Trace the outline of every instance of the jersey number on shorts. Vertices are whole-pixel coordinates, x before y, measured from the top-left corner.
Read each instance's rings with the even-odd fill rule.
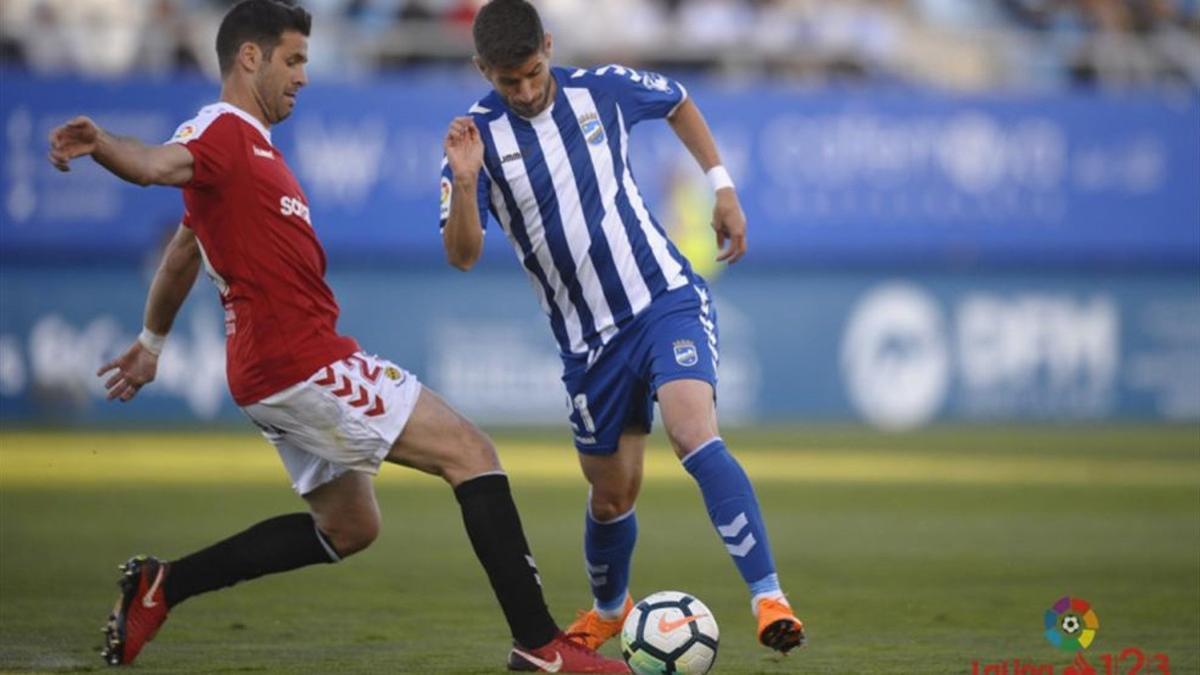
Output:
[[[588,409],[588,400],[586,394],[580,393],[575,396],[573,400],[574,406],[578,412],[587,432],[590,433],[595,433],[596,429],[594,421]]]

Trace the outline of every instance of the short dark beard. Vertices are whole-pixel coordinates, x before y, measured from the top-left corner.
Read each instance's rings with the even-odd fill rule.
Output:
[[[552,73],[550,73],[547,86],[543,92],[543,100],[544,104],[536,110],[531,112],[527,115],[522,116],[534,117],[545,111],[552,104],[555,93],[556,84]],[[517,110],[510,102],[509,107],[520,113],[526,112]]]

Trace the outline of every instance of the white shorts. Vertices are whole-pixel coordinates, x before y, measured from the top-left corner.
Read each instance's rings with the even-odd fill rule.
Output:
[[[241,409],[263,432],[264,437],[275,446],[297,492],[304,495],[350,470],[374,474],[403,430],[416,404],[421,388],[416,377],[386,359],[360,352],[344,360],[335,362],[319,370],[306,380]]]

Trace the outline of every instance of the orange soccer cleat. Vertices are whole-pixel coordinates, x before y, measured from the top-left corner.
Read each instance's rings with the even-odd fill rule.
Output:
[[[616,619],[606,619],[600,616],[594,608],[586,611],[580,611],[575,621],[567,628],[566,633],[574,637],[588,648],[593,650],[597,649],[607,641],[619,634],[622,629],[625,619],[633,608],[632,598],[627,594],[620,617]]]
[[[806,641],[803,624],[794,614],[790,606],[783,600],[764,598],[758,602],[757,608],[758,630],[758,640],[765,646],[785,654],[794,648],[803,646]]]

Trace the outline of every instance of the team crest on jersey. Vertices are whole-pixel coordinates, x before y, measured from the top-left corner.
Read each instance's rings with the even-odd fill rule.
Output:
[[[447,177],[443,176],[441,180],[440,217],[443,220],[448,219],[450,212],[452,187],[450,181]]]
[[[606,139],[604,128],[597,114],[589,112],[579,117],[578,120],[582,131],[589,144],[596,146],[603,144]]]
[[[694,366],[698,361],[698,353],[694,343],[690,340],[678,340],[674,342],[674,353],[675,359],[679,365],[686,367]]]
[[[384,375],[389,379],[396,382],[398,384],[404,381],[404,372],[393,366],[387,366],[384,371]]]
[[[175,134],[172,140],[182,141],[192,137],[196,134],[197,129],[195,125],[189,123],[179,128]]]

